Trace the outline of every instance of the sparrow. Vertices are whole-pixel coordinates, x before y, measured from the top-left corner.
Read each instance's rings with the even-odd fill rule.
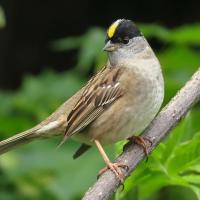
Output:
[[[58,135],[63,135],[63,139],[59,145],[63,145],[70,137],[82,144],[74,155],[74,159],[78,157],[88,150],[91,146],[96,145],[101,155],[107,166],[107,169],[111,169],[121,182],[123,182],[123,176],[120,167],[127,167],[122,163],[112,163],[105,152],[102,145],[112,144],[124,139],[133,138],[139,144],[143,146],[145,152],[147,152],[144,139],[139,135],[152,121],[159,110],[163,101],[164,95],[164,82],[160,64],[152,49],[141,32],[132,20],[124,19],[118,19],[110,25],[107,31],[104,49],[108,54],[108,60],[104,67],[94,76],[75,94],[65,102],[53,113],[46,119],[34,127],[21,133],[15,135],[0,142],[0,154],[4,153],[16,147],[21,144],[26,143],[39,138],[46,138]]]

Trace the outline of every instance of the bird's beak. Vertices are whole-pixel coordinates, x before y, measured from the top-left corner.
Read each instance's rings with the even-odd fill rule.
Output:
[[[106,51],[111,52],[117,49],[118,47],[118,45],[114,43],[113,43],[109,40],[105,45],[103,49],[103,51]]]

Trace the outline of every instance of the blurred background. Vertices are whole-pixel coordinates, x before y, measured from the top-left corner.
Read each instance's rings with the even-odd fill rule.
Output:
[[[162,65],[165,79],[165,97],[163,107],[200,66],[200,15],[199,10],[200,4],[199,0],[192,0],[185,2],[165,0],[146,1],[142,0],[138,1],[93,1],[89,0],[81,1],[59,1],[15,0],[11,1],[1,0],[0,5],[0,140],[31,127],[45,118],[84,84],[92,74],[102,67],[106,60],[106,55],[102,50],[104,43],[106,28],[114,21],[119,18],[128,18],[134,20],[146,37],[157,55]],[[47,140],[34,142],[19,148],[0,157],[0,199],[7,200],[47,199],[52,200],[79,200],[91,184],[95,182],[97,174],[104,164],[95,147],[77,160],[73,161],[72,156],[80,144],[70,141],[56,152],[55,149],[61,138],[54,138]],[[118,200],[158,200],[162,199],[167,200],[175,199],[190,200],[200,199],[200,126],[199,122],[200,116],[200,105],[196,105],[187,115],[173,132],[151,155],[148,162],[141,163],[137,170],[127,181],[123,191],[119,190],[112,198]],[[110,146],[106,148],[112,160],[120,152],[123,144],[119,143],[114,146]]]

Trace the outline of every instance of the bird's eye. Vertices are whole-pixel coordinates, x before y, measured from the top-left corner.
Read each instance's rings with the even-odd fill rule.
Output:
[[[124,38],[122,41],[123,44],[128,44],[129,42],[129,38]]]

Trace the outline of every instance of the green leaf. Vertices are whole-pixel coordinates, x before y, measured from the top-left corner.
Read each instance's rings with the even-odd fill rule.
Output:
[[[200,62],[200,58],[199,53],[195,51],[190,49],[189,47],[181,46],[170,46],[170,47],[163,50],[159,53],[158,52],[158,57],[160,62],[163,69],[165,80],[165,104],[176,94],[177,90],[179,90],[198,68]]]
[[[4,11],[1,5],[0,6],[0,29],[4,28],[6,24],[6,21]]]
[[[82,36],[79,36],[75,37],[68,37],[60,39],[58,39],[54,41],[50,42],[50,48],[55,51],[65,51],[79,48],[81,46],[83,39],[83,37]]]
[[[116,156],[120,155],[121,154],[124,147],[124,145],[125,145],[129,142],[126,140],[122,140],[124,141],[120,141],[115,144],[115,150]]]
[[[182,172],[189,167],[196,164],[199,160],[200,162],[200,147],[199,143],[200,139],[200,132],[198,132],[192,139],[184,143],[176,148],[174,156],[171,159],[168,164],[168,168],[169,172],[171,175],[180,173],[181,172]]]
[[[171,31],[164,27],[156,24],[139,24],[139,26],[141,30],[145,36],[146,37],[148,38],[155,37],[161,40],[165,41],[169,41],[170,39],[170,37]]]
[[[191,175],[187,175],[183,176],[183,179],[187,181],[188,183],[195,184],[200,184],[200,174],[197,175],[196,173],[196,175],[192,174]]]
[[[79,48],[78,55],[78,62],[76,66],[77,69],[82,72],[87,73],[93,65],[93,63],[95,68],[104,65],[107,57],[105,53],[101,52],[104,44],[105,36],[105,32],[106,31],[101,28],[96,27],[89,29],[83,36],[73,37],[69,37],[57,40],[50,43],[50,46],[53,50],[58,51],[62,51],[66,50],[77,49]]]
[[[99,59],[98,58],[103,54],[102,49],[103,48],[105,35],[104,30],[103,30],[99,28],[91,28],[84,36],[83,41],[78,54],[78,58],[77,69],[78,69],[84,72],[88,72],[91,67],[93,63],[97,63],[97,60],[99,63]]]
[[[171,36],[171,40],[174,44],[175,43],[183,45],[196,45],[200,44],[200,24],[198,23],[194,24],[190,24],[179,27],[173,30]]]
[[[200,188],[192,185],[190,187],[192,191],[196,194],[197,199],[200,200]]]
[[[177,28],[172,29],[168,29],[164,27],[157,24],[139,24],[139,26],[141,30],[147,38],[155,37],[165,42],[166,42],[179,45],[196,45],[200,44],[200,24],[198,23],[194,24],[190,24],[181,26]]]
[[[189,122],[189,118],[190,114],[186,114],[188,115],[182,120],[180,124],[178,124],[176,128],[171,132],[166,141],[164,144],[165,147],[163,152],[162,155],[161,162],[166,165],[169,163],[167,163],[170,159],[170,158],[174,157],[175,152],[174,152],[176,149],[178,145],[179,147],[181,140],[182,142],[183,135],[185,134],[185,130]]]
[[[161,188],[169,184],[168,178],[162,173],[155,172],[151,172],[148,177],[148,179],[146,179],[142,182],[141,183],[138,188],[139,196],[139,200],[144,200],[146,199]]]
[[[199,53],[190,49],[191,48],[185,47],[176,46],[172,46],[160,52],[158,55],[160,61],[162,66],[163,66],[164,70],[168,70],[169,72],[173,72],[180,71],[178,72],[182,74],[175,74],[179,76],[179,77],[175,77],[177,78],[181,78],[181,80],[182,81],[186,81],[185,78],[189,78],[190,75],[198,68],[200,59],[199,57]],[[184,75],[184,77],[182,79],[179,75]],[[183,72],[181,71],[180,70],[180,69],[184,71]]]

